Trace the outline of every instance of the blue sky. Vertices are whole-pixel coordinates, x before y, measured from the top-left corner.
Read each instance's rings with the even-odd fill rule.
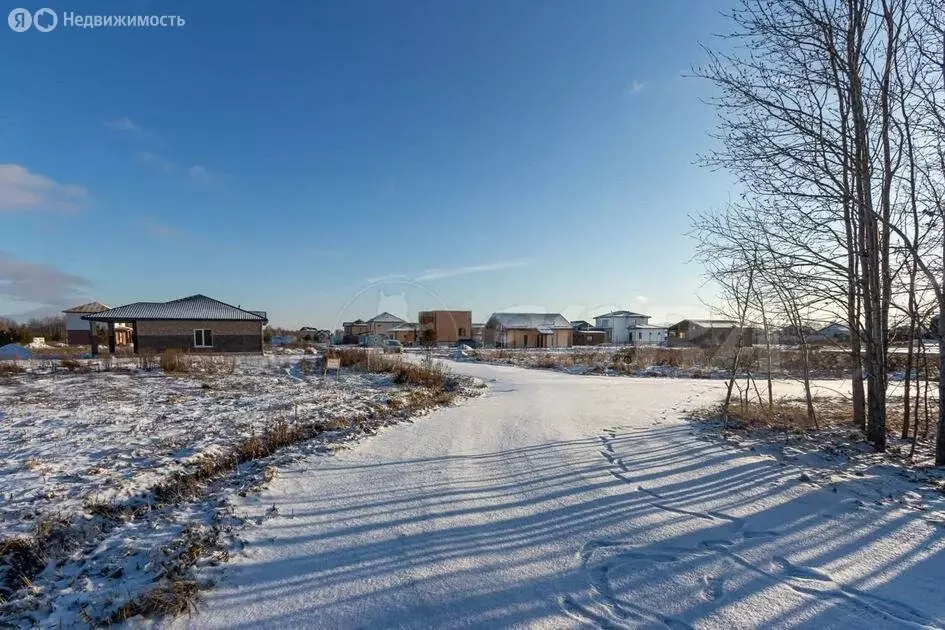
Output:
[[[720,4],[697,1],[464,0],[313,2],[228,2],[224,13],[215,3],[49,0],[41,4],[9,3],[4,8],[49,6],[60,14],[60,26],[50,33],[0,31],[0,197],[0,314],[39,313],[91,298],[114,305],[141,300],[171,299],[200,292],[232,303],[270,311],[272,324],[330,326],[387,309],[411,317],[426,307],[471,308],[477,321],[498,310],[546,310],[584,319],[612,306],[640,310],[662,321],[709,314],[701,301],[712,298],[692,257],[687,214],[725,204],[733,187],[727,176],[693,165],[697,155],[711,147],[712,109],[702,102],[710,86],[682,74],[704,58],[699,45],[725,29]],[[183,16],[181,28],[65,28],[63,13],[90,14]]]

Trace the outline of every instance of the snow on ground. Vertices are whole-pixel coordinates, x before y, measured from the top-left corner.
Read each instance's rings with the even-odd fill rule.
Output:
[[[169,376],[158,372],[31,373],[0,379],[0,512],[1,540],[31,532],[41,521],[69,524],[52,542],[62,550],[36,575],[27,580],[14,580],[16,592],[0,598],[0,626],[48,628],[111,625],[110,617],[123,618],[122,608],[161,584],[182,584],[191,577],[180,569],[194,563],[212,565],[225,561],[243,520],[232,512],[231,503],[241,496],[250,496],[281,467],[312,453],[326,453],[405,418],[415,390],[392,383],[389,375],[342,373],[325,377],[300,368],[299,357],[242,358],[232,375]],[[282,449],[267,457],[247,462],[212,482],[196,497],[155,501],[149,490],[173,474],[198,469],[204,456],[222,452],[281,420],[304,425],[331,419],[315,438]],[[7,586],[7,578],[21,569],[14,563],[0,571],[0,585]],[[476,392],[464,378],[457,383],[460,395]],[[393,416],[380,412],[394,400],[402,402]],[[116,508],[135,511],[132,517],[107,511]]]
[[[686,410],[718,401],[724,384],[718,381],[586,377],[481,364],[453,364],[453,370],[490,380],[489,393],[460,407],[440,409],[420,423],[397,427],[331,456],[316,454],[288,466],[260,495],[234,500],[233,509],[251,523],[242,533],[245,545],[230,564],[205,573],[218,582],[195,617],[167,621],[167,625],[202,628],[391,627],[674,627],[857,627],[862,628],[945,627],[945,528],[935,517],[942,495],[923,491],[918,500],[909,494],[909,480],[869,465],[847,474],[824,475],[815,463],[755,447],[736,448],[717,442],[684,418]],[[798,395],[798,384],[779,384],[779,393]]]
[[[51,512],[63,515],[81,509],[84,501],[112,501],[126,499],[154,486],[169,475],[193,467],[206,454],[212,454],[261,432],[280,418],[318,419],[363,413],[391,398],[390,379],[378,375],[351,374],[325,379],[310,374],[301,379],[288,376],[289,359],[264,362],[246,358],[233,375],[201,376],[166,376],[160,371],[27,374],[0,380],[0,507],[0,539],[29,530],[36,519]]]

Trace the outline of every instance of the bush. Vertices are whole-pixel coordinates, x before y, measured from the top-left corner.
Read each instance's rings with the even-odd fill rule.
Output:
[[[143,370],[150,370],[154,368],[156,363],[155,361],[156,357],[155,352],[149,348],[141,348],[137,357],[138,367]]]
[[[0,375],[5,375],[20,374],[26,371],[20,366],[18,362],[14,361],[0,361]]]
[[[161,353],[159,364],[163,371],[167,373],[188,373],[192,371],[193,364],[191,358],[179,349],[168,349]]]

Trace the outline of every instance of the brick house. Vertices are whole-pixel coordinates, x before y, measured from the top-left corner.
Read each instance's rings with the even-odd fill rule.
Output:
[[[361,336],[369,333],[369,325],[361,319],[357,319],[353,321],[343,323],[342,335],[340,343],[345,344],[356,344]]]
[[[129,323],[132,329],[132,341],[136,355],[142,349],[160,352],[169,349],[178,349],[190,352],[225,353],[236,352],[263,353],[263,327],[268,321],[265,312],[245,310],[199,294],[167,302],[138,302],[83,316],[91,327],[103,323],[107,325],[109,351],[114,352],[116,343],[115,334],[115,322]],[[98,351],[98,340],[93,337],[91,341],[93,355]]]
[[[591,346],[604,344],[607,340],[605,330],[594,328],[591,324],[584,320],[575,320],[571,321],[572,333],[572,344],[575,346]]]
[[[736,321],[730,320],[696,320],[686,319],[668,328],[668,342],[671,347],[714,347],[737,342],[739,336],[742,335],[742,346],[752,346],[755,342],[754,328],[739,328]]]
[[[471,311],[436,310],[420,312],[418,318],[421,340],[439,343],[454,343],[461,339],[469,339],[473,337],[473,328],[471,316]]]
[[[486,323],[484,331],[484,345],[505,348],[539,348],[570,347],[572,343],[572,329],[570,323],[561,314],[529,313],[494,313]]]
[[[405,345],[412,345],[419,341],[419,326],[415,323],[404,323],[388,330],[387,335],[391,338],[400,342]]]

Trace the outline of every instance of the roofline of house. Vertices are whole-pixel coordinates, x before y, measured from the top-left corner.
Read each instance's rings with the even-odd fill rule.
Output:
[[[142,321],[238,321],[247,322],[256,321],[260,323],[268,323],[268,319],[256,315],[257,319],[237,318],[204,317],[196,318],[166,317],[131,317],[125,316],[105,317],[101,317],[97,314],[92,314],[81,317],[84,320],[90,321],[109,322]]]

